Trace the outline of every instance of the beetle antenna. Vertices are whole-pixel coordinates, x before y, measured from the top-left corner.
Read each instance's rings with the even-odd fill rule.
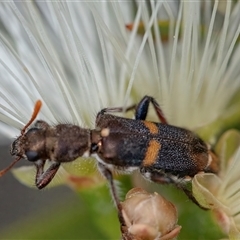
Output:
[[[29,121],[23,128],[21,131],[21,136],[24,135],[24,134],[26,130],[29,126],[36,118],[41,108],[42,104],[41,100],[37,100],[35,104],[33,112],[31,117]],[[0,171],[0,177],[1,177],[13,167],[22,157],[20,156],[14,160],[8,167]]]
[[[36,118],[41,108],[42,104],[41,100],[37,100],[35,104],[34,111],[33,111],[31,119],[29,121],[24,127],[21,131],[21,135],[25,135],[24,134],[26,130]]]
[[[17,158],[6,168],[0,171],[0,177],[1,177],[13,167],[22,157],[19,157]]]

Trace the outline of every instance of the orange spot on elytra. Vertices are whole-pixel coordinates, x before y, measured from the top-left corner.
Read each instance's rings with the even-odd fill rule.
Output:
[[[143,122],[145,126],[146,127],[147,127],[151,134],[158,134],[159,130],[159,129],[156,124],[148,121],[143,121]]]
[[[145,156],[144,160],[143,161],[143,166],[150,166],[154,164],[156,162],[157,158],[158,155],[161,148],[161,144],[156,140],[151,140],[149,143]]]

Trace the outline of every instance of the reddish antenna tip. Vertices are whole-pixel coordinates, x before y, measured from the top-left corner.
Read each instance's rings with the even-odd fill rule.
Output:
[[[42,105],[42,101],[41,100],[37,100],[35,104],[34,109],[32,115],[32,116],[29,121],[24,127],[21,131],[21,135],[24,135],[25,132],[28,127],[36,118],[40,110]],[[22,157],[20,157],[22,156],[18,157],[6,168],[0,171],[0,177],[1,177],[13,167]]]
[[[24,127],[21,131],[21,135],[22,135],[26,132],[25,131],[28,127],[36,118],[40,110],[42,105],[42,101],[41,100],[37,100],[35,104],[34,109],[32,115],[32,116],[29,121]]]
[[[41,100],[37,100],[35,104],[34,111],[37,110],[37,112],[39,112],[42,105],[42,101]]]

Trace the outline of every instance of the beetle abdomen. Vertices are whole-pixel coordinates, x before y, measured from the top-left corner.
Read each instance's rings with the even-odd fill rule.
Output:
[[[138,123],[141,127],[142,131],[131,127],[132,120],[124,119],[125,124],[123,128],[119,129],[120,128],[115,129],[114,124],[108,123],[108,135],[103,137],[101,143],[101,148],[99,152],[103,161],[114,166],[126,168],[129,167],[143,167],[150,168],[179,176],[194,176],[196,173],[205,169],[208,163],[208,150],[206,145],[200,138],[190,131],[169,125],[144,121],[139,121]],[[115,122],[116,123],[118,119],[113,118],[111,123]]]
[[[208,163],[208,151],[206,146],[201,146],[201,144],[196,142],[188,143],[177,142],[170,140],[161,139],[161,146],[158,153],[154,163],[153,161],[150,165],[144,163],[147,161],[143,161],[143,168],[144,167],[150,167],[156,170],[162,170],[167,173],[170,173],[174,175],[178,175],[179,177],[188,176],[193,176],[197,173],[204,170]],[[201,147],[197,146],[200,145]]]

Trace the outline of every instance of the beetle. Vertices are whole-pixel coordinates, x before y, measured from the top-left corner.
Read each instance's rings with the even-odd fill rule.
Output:
[[[123,108],[106,108],[100,111],[96,118],[96,128],[101,130],[100,135],[101,137],[99,141],[92,141],[92,145],[96,144],[95,155],[98,161],[98,165],[102,172],[116,169],[130,172],[134,170],[139,170],[142,175],[147,179],[154,182],[162,184],[173,184],[178,188],[184,191],[187,196],[196,204],[202,208],[192,194],[192,193],[186,186],[186,181],[190,180],[197,174],[201,172],[208,172],[217,174],[219,170],[219,161],[216,155],[204,141],[193,132],[189,130],[175,126],[169,125],[157,101],[152,96],[145,96],[135,108],[135,119],[129,119],[111,115],[115,112],[121,112]],[[146,121],[150,102],[152,104],[161,123]],[[108,173],[102,174],[112,183],[112,176]],[[133,109],[130,106],[127,110]],[[114,189],[112,193],[114,196]]]
[[[22,158],[26,159],[31,162],[36,166],[36,179],[35,181],[37,188],[42,189],[50,183],[60,167],[61,163],[73,161],[81,156],[94,156],[97,160],[99,170],[108,181],[115,205],[117,206],[120,223],[124,225],[120,202],[117,195],[113,179],[112,173],[114,169],[130,172],[134,170],[139,170],[142,175],[149,180],[163,184],[173,184],[178,188],[184,191],[189,198],[195,203],[199,205],[192,193],[185,185],[186,180],[191,179],[200,172],[205,172],[218,173],[219,169],[218,158],[205,142],[194,133],[186,129],[169,125],[157,101],[152,96],[145,96],[139,103],[126,109],[127,111],[135,109],[135,119],[130,119],[117,116],[113,114],[125,110],[121,107],[113,108],[104,108],[96,115],[95,129],[87,129],[71,124],[60,124],[53,126],[44,121],[40,120],[36,121],[32,127],[28,128],[35,119],[42,105],[41,101],[37,101],[31,119],[22,130],[20,135],[12,144],[10,154],[17,157],[11,165],[0,172],[0,176],[6,172],[18,161]],[[150,103],[152,104],[161,123],[146,121]],[[50,160],[51,164],[48,169],[44,172],[44,165],[47,160]]]

